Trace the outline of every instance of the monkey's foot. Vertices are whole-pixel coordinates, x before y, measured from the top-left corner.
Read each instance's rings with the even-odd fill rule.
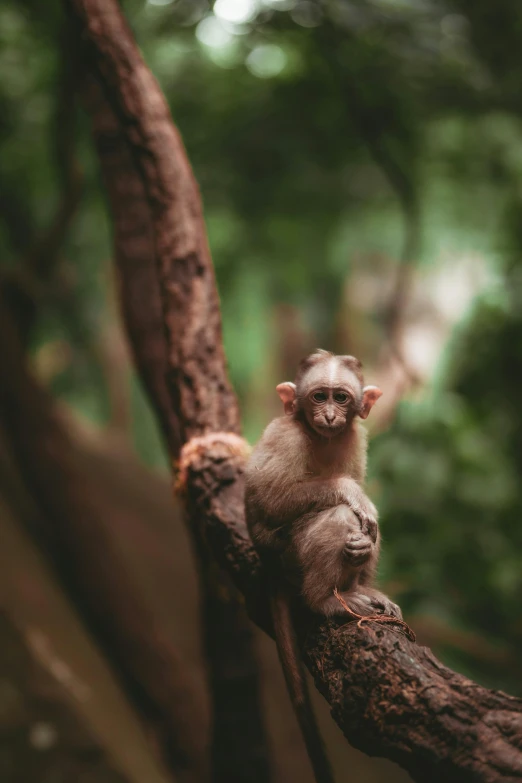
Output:
[[[354,533],[350,533],[346,540],[343,550],[343,556],[352,566],[361,566],[368,560],[372,552],[372,541],[367,535],[363,535],[360,531]]]
[[[402,620],[402,614],[400,608],[383,594],[377,591],[370,591],[369,588],[360,587],[352,591],[340,592],[335,588],[332,595],[325,601],[321,608],[322,613],[328,616],[342,614],[346,612],[358,618],[362,618],[386,615]]]
[[[357,626],[361,627],[364,622],[371,621],[385,623],[393,623],[401,626],[412,641],[416,639],[414,632],[403,620],[401,609],[383,594],[377,591],[366,588],[367,592],[341,593],[335,587],[333,596],[326,601],[323,610],[326,615],[338,614],[340,608],[358,620]],[[337,602],[338,608],[335,612],[333,602]],[[374,615],[371,610],[379,613]]]
[[[375,593],[369,595],[371,609],[377,612],[402,620],[402,612],[399,606],[393,602],[385,595],[376,591]]]

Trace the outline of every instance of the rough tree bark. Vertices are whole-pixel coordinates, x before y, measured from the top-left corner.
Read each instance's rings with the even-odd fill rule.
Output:
[[[133,171],[145,194],[148,215],[147,234],[133,233],[132,242],[153,243],[162,297],[164,323],[169,348],[167,358],[168,406],[181,442],[188,442],[181,455],[182,476],[190,518],[202,520],[207,538],[219,562],[225,566],[244,595],[252,617],[269,631],[260,565],[247,534],[244,520],[242,475],[245,457],[238,437],[238,409],[227,378],[222,346],[217,296],[196,187],[186,156],[159,88],[146,67],[114,0],[67,0],[67,4],[81,29],[94,68],[102,77],[105,90],[132,155]],[[441,665],[427,649],[418,647],[393,627],[369,624],[360,629],[354,622],[343,626],[304,615],[298,623],[303,655],[318,688],[331,705],[332,714],[351,743],[368,754],[385,756],[401,764],[418,781],[513,781],[522,779],[522,700],[481,687]],[[117,244],[121,274],[128,279],[134,273],[125,256],[126,249],[121,242]],[[148,303],[143,300],[125,304],[137,316],[146,321]]]
[[[239,416],[232,388],[221,370],[225,363],[221,340],[214,339],[220,328],[219,303],[205,234],[199,196],[186,156],[167,154],[162,162],[167,177],[152,194],[148,189],[156,164],[143,146],[133,117],[141,112],[140,96],[150,96],[152,102],[146,111],[152,120],[146,132],[159,140],[165,136],[182,150],[181,141],[171,123],[165,123],[154,107],[155,95],[146,84],[152,78],[144,66],[139,73],[145,84],[136,96],[130,81],[125,106],[114,100],[111,82],[116,74],[119,85],[127,72],[125,31],[121,31],[123,48],[114,47],[109,38],[104,41],[115,59],[107,71],[95,57],[91,46],[80,47],[85,80],[83,96],[92,120],[93,132],[113,212],[115,228],[115,253],[124,318],[135,360],[147,393],[153,403],[172,461],[178,460],[180,447],[190,436],[207,428],[239,431]],[[212,768],[214,781],[263,783],[270,778],[269,757],[260,704],[258,667],[253,647],[252,630],[239,592],[211,555],[198,516],[193,516],[189,527],[200,565],[203,630],[213,708]],[[167,256],[174,238],[182,276],[169,282],[171,328],[180,337],[176,344],[166,342],[156,261]],[[66,3],[76,23],[97,25],[96,13],[121,21],[117,5]],[[188,301],[194,275],[198,275],[198,300],[205,313],[195,327],[182,305]],[[178,211],[186,212],[189,235],[175,229]],[[208,369],[207,384],[204,388],[196,382],[204,365]],[[180,406],[186,412],[182,420],[175,412]],[[149,176],[142,176],[141,167],[149,168]],[[165,262],[166,275],[171,264]],[[151,199],[157,209],[150,209]]]

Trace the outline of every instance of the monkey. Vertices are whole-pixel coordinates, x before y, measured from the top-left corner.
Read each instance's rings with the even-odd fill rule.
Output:
[[[372,585],[379,556],[380,540],[376,509],[361,487],[366,475],[367,435],[359,420],[366,419],[382,392],[377,386],[364,386],[362,364],[354,357],[318,350],[301,361],[294,382],[279,383],[276,390],[284,406],[284,414],[270,423],[252,452],[245,470],[245,510],[248,529],[269,581],[272,618],[279,655],[290,695],[318,783],[333,783],[333,776],[311,707],[292,619],[292,601],[299,600],[314,613],[329,616],[345,613],[342,602],[357,616],[380,614],[402,619],[400,608]],[[340,601],[333,591],[340,592]]]

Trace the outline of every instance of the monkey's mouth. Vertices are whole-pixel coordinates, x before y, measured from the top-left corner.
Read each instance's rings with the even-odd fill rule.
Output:
[[[315,426],[317,432],[322,435],[326,437],[330,437],[334,436],[339,433],[344,429],[345,423],[341,421],[342,422],[335,422],[331,424],[325,423],[316,423]]]

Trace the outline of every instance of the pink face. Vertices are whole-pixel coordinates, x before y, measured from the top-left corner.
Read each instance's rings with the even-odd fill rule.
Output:
[[[377,387],[370,386],[363,389],[360,380],[343,359],[343,357],[328,356],[308,368],[303,374],[297,386],[289,383],[281,384],[276,388],[285,405],[285,412],[291,414],[302,411],[310,427],[321,436],[331,438],[343,432],[356,415],[366,418],[371,408],[382,393]]]
[[[360,382],[354,373],[340,362],[337,357],[332,357],[310,368],[303,378],[297,391],[297,397],[299,406],[303,411],[310,426],[319,434],[330,438],[343,431],[349,422],[359,413],[362,397],[362,390]]]

